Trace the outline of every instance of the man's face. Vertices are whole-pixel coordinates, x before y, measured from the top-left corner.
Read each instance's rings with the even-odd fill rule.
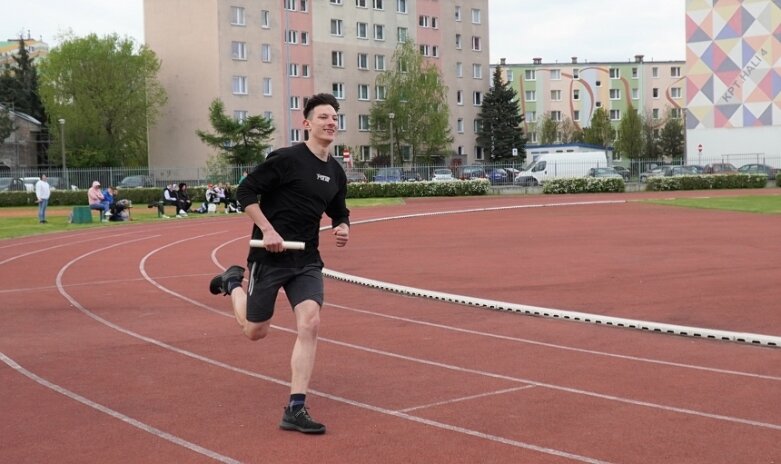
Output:
[[[338,117],[336,112],[331,105],[319,105],[312,109],[310,113],[309,118],[304,121],[304,127],[309,130],[311,139],[312,138],[330,143],[334,141],[336,134]]]

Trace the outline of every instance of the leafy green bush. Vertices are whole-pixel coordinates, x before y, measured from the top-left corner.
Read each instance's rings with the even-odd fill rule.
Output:
[[[548,194],[589,193],[610,192],[625,192],[625,184],[623,178],[576,177],[578,178],[569,178],[557,179],[546,181],[543,185],[543,193]]]
[[[453,196],[463,196],[484,195],[488,193],[491,183],[485,179],[476,179],[478,180],[442,182],[421,181],[415,182],[400,182],[378,183],[373,182],[348,184],[347,198],[354,198],[412,197]]]
[[[767,184],[767,176],[763,174],[729,174],[725,175],[698,175],[663,177],[653,177],[649,178],[645,190],[652,191],[693,190],[725,189],[764,188]]]

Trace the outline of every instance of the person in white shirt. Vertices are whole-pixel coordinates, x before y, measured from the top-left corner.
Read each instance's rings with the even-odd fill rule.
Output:
[[[46,210],[50,196],[50,187],[47,181],[47,175],[43,174],[35,185],[35,191],[39,207],[38,214],[39,223],[43,224],[47,223],[46,216]]]

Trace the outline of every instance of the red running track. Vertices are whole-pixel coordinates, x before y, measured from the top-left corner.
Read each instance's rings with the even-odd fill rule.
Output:
[[[287,303],[281,297],[270,338],[254,343],[244,340],[229,312],[229,299],[211,296],[205,288],[212,274],[245,259],[248,222],[242,215],[110,227],[0,242],[0,354],[0,462],[302,462],[458,462],[770,463],[781,461],[781,353],[778,349],[695,339],[505,313],[398,295],[329,279],[317,363],[309,403],[314,416],[329,425],[326,436],[310,437],[277,429],[287,391],[294,322]],[[329,269],[410,286],[505,301],[680,324],[781,335],[781,317],[778,313],[779,246],[774,244],[781,217],[681,209],[631,202],[622,204],[513,209],[420,217],[354,225],[349,247],[336,250],[324,233],[321,248]],[[433,212],[568,201],[638,199],[647,195],[414,199],[402,206],[355,209],[354,220]]]

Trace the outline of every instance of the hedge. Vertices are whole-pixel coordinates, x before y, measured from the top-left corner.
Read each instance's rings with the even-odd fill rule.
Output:
[[[763,174],[728,174],[724,175],[697,175],[662,177],[650,177],[647,182],[646,190],[651,191],[694,190],[725,189],[764,188],[767,184],[767,176]]]
[[[484,195],[488,193],[490,184],[486,179],[475,180],[444,182],[433,182],[359,183],[348,184],[348,198],[412,197],[451,196],[465,196]],[[134,205],[144,205],[160,200],[162,196],[162,190],[158,188],[129,188],[119,190],[118,198],[131,200]],[[87,190],[53,190],[48,204],[54,206],[73,205],[87,205]],[[29,206],[37,204],[34,192],[0,192],[0,207],[15,206]],[[188,187],[188,191],[195,207],[205,200],[205,186]]]
[[[607,178],[585,177],[578,177],[574,178],[569,178],[557,179],[546,181],[543,185],[543,193],[548,194],[590,193],[611,192],[624,192],[626,187],[623,178]]]

